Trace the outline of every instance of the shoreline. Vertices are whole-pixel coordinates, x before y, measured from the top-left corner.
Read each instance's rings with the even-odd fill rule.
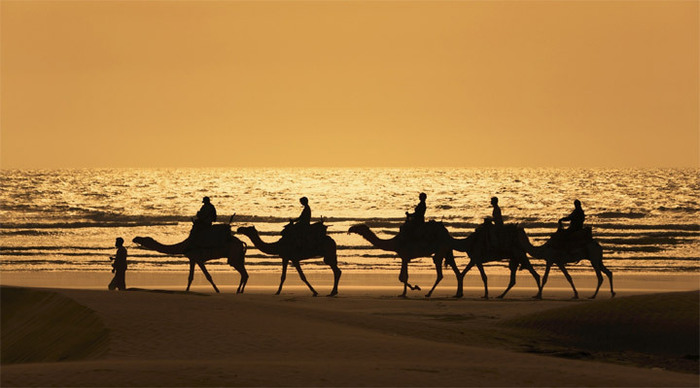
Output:
[[[101,271],[22,271],[0,272],[0,285],[21,287],[40,288],[104,290],[113,276],[109,270]],[[665,292],[688,291],[700,289],[700,273],[647,272],[643,273],[614,273],[613,281],[617,296],[625,296]],[[402,290],[402,285],[398,280],[398,271],[362,271],[344,270],[339,283],[339,295],[378,294],[394,295]],[[183,292],[187,284],[188,271],[127,271],[126,278],[127,288],[158,289]],[[281,271],[251,272],[246,288],[246,293],[274,294],[279,284]],[[543,297],[562,298],[571,297],[573,292],[560,271],[552,270],[543,292]],[[235,293],[241,277],[235,270],[210,272],[215,283],[222,293]],[[332,288],[332,275],[330,270],[305,270],[308,280],[322,296]],[[518,271],[516,284],[506,296],[522,297],[536,293],[537,289],[533,278],[524,271]],[[594,292],[597,281],[594,273],[572,272],[572,278],[581,298],[587,298]],[[463,289],[466,298],[476,298],[483,296],[483,284],[477,270],[472,270],[465,276]],[[423,291],[409,291],[409,296],[421,296],[431,288],[435,280],[435,272],[409,272],[409,281],[413,284],[419,284]],[[457,283],[451,270],[444,269],[444,277],[435,290],[434,297],[445,297],[454,295]],[[297,295],[309,292],[292,267],[288,271],[283,290]],[[491,274],[487,272],[489,296],[494,297],[500,294],[507,285],[509,278],[506,274]],[[192,291],[214,293],[213,289],[198,268],[191,286]],[[597,298],[609,298],[611,288],[605,277]]]

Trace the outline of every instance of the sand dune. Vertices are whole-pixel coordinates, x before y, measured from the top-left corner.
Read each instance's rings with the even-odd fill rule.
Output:
[[[700,320],[700,293],[696,291],[633,296],[547,310],[510,320],[506,324],[523,329],[533,329],[527,334],[540,341],[539,348],[530,350],[546,353],[562,354],[562,347],[573,348],[581,350],[578,354],[585,358],[603,358],[694,373],[698,373],[698,349],[700,342],[700,332],[697,325]],[[576,357],[576,352],[569,352],[572,356]]]
[[[2,343],[0,355],[0,363],[5,364],[36,362],[65,361],[97,357],[107,351],[108,333],[99,316],[93,311],[60,294],[50,292],[10,287],[3,287],[0,295],[2,310]]]
[[[69,298],[93,312],[109,331],[108,351],[74,352],[73,361],[9,364],[3,364],[0,382],[3,386],[575,386],[697,386],[698,375],[605,362],[597,358],[585,361],[527,353],[525,347],[550,345],[551,338],[540,339],[529,335],[535,326],[524,328],[512,325],[519,319],[546,329],[549,314],[556,309],[570,310],[593,308],[602,311],[615,308],[614,303],[639,305],[642,300],[567,301],[563,300],[534,301],[527,298],[496,301],[415,298],[403,300],[370,292],[335,298],[313,298],[300,291],[277,297],[264,293],[242,295],[145,291],[111,292],[91,290],[52,290],[56,298]],[[46,342],[46,353],[58,344]],[[60,309],[51,313],[63,316],[69,313]],[[687,300],[687,294],[669,297]],[[2,301],[3,317],[8,306]],[[40,292],[28,289],[24,295]],[[629,314],[643,314],[633,308]],[[673,302],[678,308],[686,302]],[[3,352],[6,344],[3,326]],[[652,294],[641,298],[658,298]],[[573,318],[578,313],[566,312]]]

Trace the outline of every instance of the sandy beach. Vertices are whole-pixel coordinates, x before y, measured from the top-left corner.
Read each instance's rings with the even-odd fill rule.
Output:
[[[261,275],[242,296],[234,294],[237,278],[223,272],[213,274],[223,292],[217,295],[197,276],[193,293],[184,293],[185,273],[131,273],[127,278],[128,292],[109,292],[102,289],[110,274],[52,273],[64,285],[49,282],[51,273],[2,273],[2,386],[698,386],[698,307],[697,276],[618,277],[616,299],[603,287],[598,300],[570,300],[571,293],[556,276],[545,291],[545,301],[531,300],[534,287],[518,287],[504,300],[481,300],[481,283],[469,279],[463,300],[450,298],[453,288],[447,280],[430,300],[415,290],[406,300],[395,297],[400,291],[398,281],[384,282],[386,275],[348,274],[337,298],[314,297],[291,275],[281,296],[272,295],[278,274]],[[326,293],[325,272],[313,273],[308,277],[321,293]],[[589,296],[587,277],[579,277],[581,297]],[[503,288],[495,276],[490,287],[494,296]],[[432,274],[421,274],[414,277],[428,287]],[[384,287],[369,287],[366,282],[382,283]]]

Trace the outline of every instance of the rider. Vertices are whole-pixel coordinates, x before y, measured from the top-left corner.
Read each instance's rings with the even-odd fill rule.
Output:
[[[415,208],[413,213],[406,212],[407,219],[407,223],[411,222],[417,225],[423,224],[425,221],[426,203],[427,195],[423,192],[419,194],[419,198],[420,202]]]
[[[210,199],[207,195],[202,200],[203,204],[199,211],[197,212],[195,221],[199,226],[204,227],[210,227],[214,221],[215,222],[217,217],[216,210],[213,204],[211,204]]]
[[[491,221],[498,227],[503,226],[503,220],[501,210],[498,204],[498,198],[494,196],[494,197],[491,198],[491,204],[493,208]]]
[[[570,221],[569,226],[566,230],[566,234],[571,234],[575,232],[583,229],[583,225],[585,218],[585,214],[582,208],[581,203],[577,198],[574,202],[575,209],[571,213],[569,216],[561,218],[558,222],[560,230],[563,229],[562,222],[565,221]]]
[[[489,237],[492,245],[498,245],[498,232],[503,225],[503,220],[501,210],[498,204],[498,198],[494,196],[491,199],[491,204],[493,208],[492,217],[487,217],[485,220],[485,224],[487,228]]]
[[[310,232],[311,210],[308,204],[308,197],[302,197],[298,200],[304,207],[299,217],[295,219],[290,219],[290,226],[293,226],[288,231],[288,236],[293,238],[298,247],[302,247],[309,243],[312,239],[309,232]]]
[[[296,225],[303,226],[309,226],[311,218],[311,210],[308,204],[308,197],[301,197],[299,201],[304,207],[299,217],[291,221]]]

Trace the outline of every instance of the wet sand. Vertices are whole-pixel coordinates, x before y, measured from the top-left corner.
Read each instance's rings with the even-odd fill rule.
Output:
[[[519,274],[519,283],[505,300],[481,300],[481,282],[477,274],[468,274],[465,298],[453,299],[454,283],[446,276],[431,299],[423,298],[435,275],[411,274],[424,290],[409,292],[408,299],[399,299],[400,285],[393,274],[344,273],[338,298],[313,297],[291,272],[282,295],[274,296],[279,273],[253,274],[245,294],[234,294],[239,275],[225,272],[212,273],[223,293],[217,295],[198,273],[192,293],[183,293],[187,273],[140,273],[135,271],[127,274],[128,293],[104,291],[111,273],[1,273],[1,285],[45,288],[2,289],[2,386],[678,386],[698,386],[698,275],[621,275],[615,278],[617,297],[611,300],[607,280],[597,300],[570,300],[571,292],[564,280],[554,277],[545,290],[545,301],[532,300],[535,289],[531,279]],[[309,271],[309,279],[323,296],[330,288],[330,273]],[[582,297],[590,296],[595,285],[594,276],[572,274]],[[489,277],[492,297],[504,289],[505,278]]]

